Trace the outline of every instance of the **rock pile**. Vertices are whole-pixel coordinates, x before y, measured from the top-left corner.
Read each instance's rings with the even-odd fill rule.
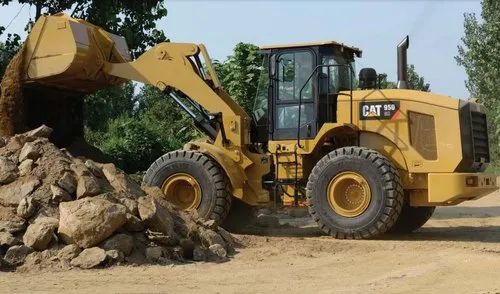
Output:
[[[59,149],[48,140],[52,130],[44,125],[29,132],[9,137],[0,137],[0,269],[26,269],[50,267],[64,269],[72,267],[90,268],[121,263],[133,264],[156,263],[163,264],[186,260],[205,261],[224,261],[233,250],[234,240],[230,234],[210,221],[200,220],[194,215],[179,211],[164,200],[162,192],[158,188],[146,187],[142,188],[112,164],[102,164],[80,158],[75,158],[64,149]]]

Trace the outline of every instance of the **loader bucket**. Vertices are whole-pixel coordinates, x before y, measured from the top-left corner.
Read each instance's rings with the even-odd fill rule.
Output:
[[[60,146],[67,146],[77,137],[83,137],[83,98],[88,94],[107,87],[121,84],[123,80],[106,75],[101,71],[105,62],[125,62],[131,60],[125,38],[107,32],[100,28],[84,21],[72,18],[62,13],[50,16],[41,16],[37,21],[22,48],[9,64],[1,84],[0,109],[0,135],[11,135],[45,124],[54,129],[52,140]]]
[[[37,21],[27,39],[25,46],[25,82],[35,82],[43,85],[87,93],[112,85],[120,84],[122,80],[105,76],[101,70],[104,62],[123,62],[130,61],[129,51],[124,38],[107,32],[100,28],[82,20],[72,18],[62,13],[51,16],[43,16]]]

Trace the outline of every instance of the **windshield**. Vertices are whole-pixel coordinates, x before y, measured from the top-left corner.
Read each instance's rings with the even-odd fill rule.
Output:
[[[264,117],[265,119],[267,113],[268,107],[268,98],[269,76],[269,56],[270,55],[266,54],[263,59],[261,69],[261,73],[259,78],[257,91],[254,104],[253,111],[254,122],[258,122]]]
[[[325,67],[322,68],[322,78],[328,79],[328,93],[337,93],[344,90],[351,90],[351,81],[354,81],[354,75],[355,71],[354,66],[354,62],[351,62],[342,56],[337,55],[333,56],[322,56],[322,65],[335,65],[337,66]],[[321,90],[326,92],[326,88]]]

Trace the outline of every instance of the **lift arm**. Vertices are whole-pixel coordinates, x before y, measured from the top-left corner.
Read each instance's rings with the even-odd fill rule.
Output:
[[[247,147],[250,143],[250,117],[221,87],[208,53],[203,45],[183,43],[161,43],[151,48],[134,61],[130,61],[126,40],[88,22],[60,13],[55,15],[39,17],[25,43],[24,62],[24,82],[28,84],[74,92],[84,95],[114,85],[118,85],[126,81],[135,81],[154,86],[167,94],[195,119],[195,124],[203,129],[213,140],[206,142],[197,141],[186,144],[185,148],[198,150],[212,157],[222,166],[231,182],[232,194],[248,203],[264,202],[268,201],[268,193],[262,188],[261,177],[269,172],[270,166],[268,155],[249,152]],[[182,104],[185,99],[188,103]]]

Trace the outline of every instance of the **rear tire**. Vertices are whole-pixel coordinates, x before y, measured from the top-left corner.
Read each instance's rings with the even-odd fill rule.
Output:
[[[405,234],[410,233],[422,227],[432,216],[435,210],[436,206],[424,207],[411,207],[408,195],[406,195],[402,211],[394,226],[390,229],[389,233],[398,234]]]
[[[162,188],[163,192],[168,191],[172,192],[168,194],[175,194],[177,198],[173,199],[169,199],[173,195],[166,195],[166,199],[175,202],[184,203],[182,197],[190,197],[196,195],[191,206],[195,208],[201,218],[213,220],[218,224],[222,223],[226,217],[231,206],[231,194],[229,188],[229,182],[225,173],[222,169],[214,160],[199,152],[179,150],[168,153],[156,160],[147,171],[142,182],[148,186],[156,186]],[[171,189],[167,188],[172,178],[178,182],[170,185]],[[195,188],[190,188],[189,183],[193,182]],[[181,190],[188,191],[183,194],[177,192]],[[186,206],[190,206],[188,198]]]
[[[320,228],[326,233],[338,239],[368,239],[385,233],[393,226],[401,213],[403,202],[403,191],[399,174],[397,170],[389,160],[376,151],[360,147],[345,147],[333,151],[322,158],[313,169],[308,181],[306,194],[308,201],[309,212]],[[348,182],[337,184],[339,178]],[[338,206],[344,203],[347,207],[345,210]],[[353,199],[360,194],[363,200]],[[343,201],[336,201],[337,197],[341,197]],[[349,205],[355,205],[353,209],[349,210]]]

